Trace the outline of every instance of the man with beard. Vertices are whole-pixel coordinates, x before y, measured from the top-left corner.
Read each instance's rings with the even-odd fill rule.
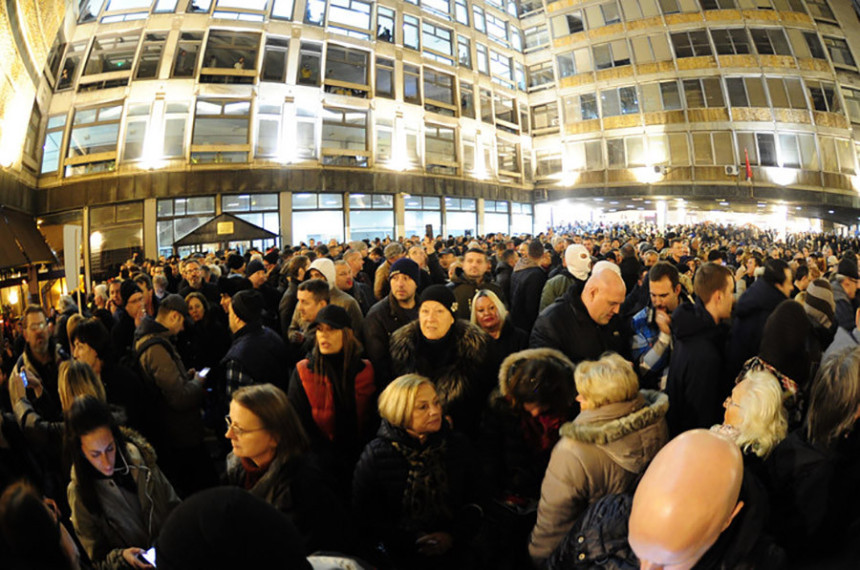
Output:
[[[179,295],[185,298],[190,292],[199,292],[203,294],[212,306],[217,306],[220,301],[220,296],[218,288],[216,284],[204,281],[200,262],[196,259],[191,259],[186,261],[183,267],[183,271],[186,285],[180,288]]]

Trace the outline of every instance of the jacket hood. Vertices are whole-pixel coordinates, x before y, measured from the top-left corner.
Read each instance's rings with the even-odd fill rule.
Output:
[[[500,367],[498,377],[498,384],[501,395],[505,398],[510,392],[510,380],[517,365],[526,360],[538,359],[545,360],[554,359],[560,361],[570,370],[571,382],[573,382],[573,375],[575,366],[569,358],[561,352],[555,349],[549,348],[536,348],[523,350],[509,355],[504,359]]]
[[[539,267],[538,263],[532,259],[528,257],[523,257],[518,260],[512,272],[517,272],[522,271],[529,268],[535,267]]]
[[[482,283],[487,283],[492,281],[490,272],[488,272],[484,275],[481,282],[476,281],[466,276],[462,267],[458,267],[455,269],[455,273],[450,283],[459,284],[464,283],[472,285],[477,286]]]
[[[121,426],[120,429],[127,442],[132,444],[139,451],[141,459],[146,466],[153,469],[157,464],[157,456],[155,450],[152,446],[139,432],[127,427]]]
[[[783,301],[787,299],[780,291],[760,277],[739,299],[735,308],[735,315],[739,317],[744,317],[761,310],[772,311]]]
[[[662,392],[651,390],[641,390],[636,398],[630,401],[606,405],[596,409],[582,411],[574,421],[566,423],[560,429],[561,436],[570,438],[583,443],[596,445],[609,455],[613,461],[626,470],[635,473],[641,472],[656,451],[639,444],[644,438],[637,438],[636,445],[625,439],[630,435],[656,424],[664,419],[669,407],[668,396]]]
[[[141,323],[136,330],[134,336],[135,342],[147,335],[157,334],[168,338],[171,336],[170,331],[165,327],[159,323],[153,318],[148,317],[143,319]]]
[[[713,318],[703,305],[701,300],[697,299],[695,303],[685,304],[680,304],[672,315],[672,327],[677,338],[684,339],[700,334],[711,329],[716,333],[718,328]]]
[[[336,270],[333,261],[327,258],[318,258],[313,261],[308,268],[308,273],[311,269],[315,269],[324,275],[330,290],[335,288],[336,282]]]

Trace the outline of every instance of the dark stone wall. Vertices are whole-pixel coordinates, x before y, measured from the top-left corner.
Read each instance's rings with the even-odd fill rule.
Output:
[[[0,170],[0,203],[14,209],[20,210],[29,214],[34,214],[37,207],[36,192],[27,185],[20,181],[17,177],[10,173]]]

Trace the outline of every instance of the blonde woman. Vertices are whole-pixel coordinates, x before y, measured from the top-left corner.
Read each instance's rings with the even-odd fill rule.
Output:
[[[367,445],[356,467],[353,482],[353,507],[362,525],[365,555],[381,566],[401,568],[457,568],[466,544],[480,523],[479,510],[471,504],[476,502],[480,485],[473,452],[465,437],[450,430],[443,416],[441,402],[433,384],[428,378],[415,374],[397,377],[380,395],[378,404],[382,422],[376,438]]]
[[[501,364],[507,356],[527,348],[529,339],[528,333],[524,330],[515,326],[509,317],[508,312],[501,300],[494,292],[484,289],[476,292],[471,304],[471,322],[485,331],[490,337],[487,347],[487,365],[492,370],[498,370]]]
[[[773,374],[765,371],[749,372],[734,388],[724,403],[725,412],[723,425],[713,426],[712,430],[735,441],[746,456],[753,455],[761,459],[767,458],[776,445],[786,437],[788,425],[787,413],[783,404],[783,393],[780,383]],[[750,461],[745,459],[745,466],[749,467]]]
[[[529,540],[529,552],[538,567],[549,557],[588,506],[605,495],[630,491],[640,474],[668,439],[668,430],[665,417],[669,404],[667,396],[661,392],[639,389],[638,378],[630,362],[611,352],[596,361],[585,361],[577,365],[574,376],[581,412],[574,420],[563,425],[560,430],[561,438],[553,450],[542,485],[537,521]]]

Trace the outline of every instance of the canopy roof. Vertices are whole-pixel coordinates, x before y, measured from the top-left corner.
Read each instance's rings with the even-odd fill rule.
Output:
[[[19,267],[37,263],[56,263],[56,258],[37,227],[34,219],[30,216],[0,205],[0,269],[5,269]]]
[[[277,234],[255,225],[231,214],[225,213],[215,217],[175,242],[174,247],[203,244],[278,238]]]

